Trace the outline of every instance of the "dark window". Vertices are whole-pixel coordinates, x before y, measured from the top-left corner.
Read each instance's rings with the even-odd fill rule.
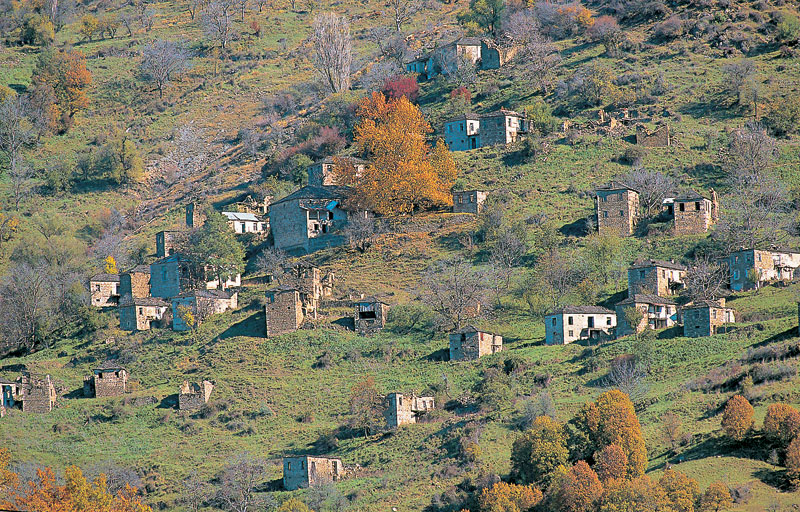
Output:
[[[624,211],[622,210],[619,211],[621,217],[624,217]]]
[[[609,325],[609,327],[612,323],[612,321],[611,317],[607,317],[607,325]]]
[[[685,210],[685,205],[684,203],[680,203],[679,206],[679,211],[684,212]]]
[[[376,319],[377,316],[375,311],[360,311],[359,314],[359,318],[362,319]]]
[[[695,202],[695,209],[696,211],[700,211],[701,207],[700,206],[700,202]]]
[[[608,218],[608,211],[603,211],[603,216],[604,218]]]
[[[568,325],[572,325],[574,324],[573,317],[571,316],[569,317],[568,318]]]
[[[594,328],[595,325],[593,316],[589,316],[587,319],[589,328]]]
[[[646,276],[646,271],[644,270],[640,270],[640,278],[645,278]]]

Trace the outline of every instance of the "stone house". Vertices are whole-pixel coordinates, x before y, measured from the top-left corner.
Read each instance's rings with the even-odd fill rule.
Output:
[[[231,309],[236,309],[238,306],[238,292],[234,291],[216,290],[193,290],[193,291],[181,294],[171,299],[172,317],[172,328],[176,331],[183,331],[191,329],[179,313],[179,308],[189,308],[194,316],[196,322],[200,323],[211,315],[219,314]]]
[[[337,481],[343,478],[345,474],[344,466],[339,458],[323,457],[306,456],[284,457],[283,462],[283,481],[284,487],[288,492],[302,488],[308,488],[319,484],[333,482]]]
[[[406,63],[406,72],[424,74],[428,80],[440,74],[449,75],[456,71],[461,63],[466,60],[476,66],[481,58],[481,43],[479,39],[472,37],[465,37],[436,48],[429,53]]]
[[[476,214],[480,213],[483,209],[488,193],[484,191],[476,190],[466,190],[462,191],[453,191],[453,213],[469,213]]]
[[[364,214],[355,212],[349,213],[342,208],[342,202],[347,196],[348,191],[347,187],[331,186],[307,186],[271,204],[269,215],[269,220],[275,248],[294,253],[311,253],[321,249],[341,245],[346,240],[340,231],[347,225],[349,215]]]
[[[162,258],[174,254],[177,248],[177,242],[182,234],[180,231],[160,231],[155,234],[156,252],[156,258]]]
[[[323,277],[319,268],[309,265],[300,264],[294,267],[294,271],[298,289],[306,297],[302,297],[307,309],[316,309],[319,301],[330,296],[331,298],[335,279],[335,275],[330,271]]]
[[[20,383],[22,407],[22,412],[43,413],[52,411],[56,401],[56,392],[50,375],[34,375],[28,372],[23,372]]]
[[[693,191],[681,195],[672,199],[671,204],[666,204],[667,214],[674,218],[674,233],[680,235],[687,234],[698,234],[705,233],[718,219],[718,203],[715,191],[710,190],[710,198]]]
[[[120,278],[119,274],[100,273],[91,277],[89,281],[91,304],[96,307],[105,307],[114,306],[119,303],[120,295]]]
[[[379,331],[385,326],[390,307],[381,300],[375,297],[364,297],[354,302],[354,325],[355,331],[361,334],[371,334]]]
[[[595,343],[611,339],[617,324],[617,314],[610,310],[599,306],[564,306],[564,307],[545,316],[545,341],[546,345],[566,344],[581,340],[591,340]]]
[[[682,318],[684,326],[684,337],[702,337],[714,335],[723,330],[722,325],[735,322],[735,313],[733,309],[726,307],[725,298],[714,301],[700,301],[688,304],[682,309]]]
[[[387,406],[384,415],[388,425],[391,428],[396,428],[402,425],[417,423],[418,418],[427,412],[434,409],[434,397],[429,397],[405,396],[400,393],[390,393],[387,397]]]
[[[136,298],[144,298],[150,296],[150,265],[138,265],[120,275],[120,303]]]
[[[451,361],[464,360],[475,360],[485,355],[489,355],[502,351],[502,337],[498,335],[481,331],[472,326],[467,326],[449,334],[449,352]]]
[[[98,398],[107,397],[118,396],[127,392],[128,374],[127,370],[120,365],[113,361],[108,361],[93,370],[93,374],[84,378],[84,396],[89,398],[94,397]]]
[[[207,278],[208,274],[213,274],[213,268],[209,266],[201,270],[205,276],[193,276],[194,269],[192,263],[184,256],[179,253],[176,253],[151,263],[150,268],[150,293],[153,297],[168,298],[176,297],[182,293],[194,290],[197,284],[204,286],[207,290],[226,289],[241,286],[241,275],[232,276],[222,283],[215,277]]]
[[[215,385],[205,379],[200,383],[190,383],[184,380],[179,390],[178,399],[178,409],[182,411],[187,411],[200,410],[209,400]]]
[[[227,219],[229,225],[234,233],[238,234],[255,233],[265,233],[265,227],[264,222],[253,213],[233,212],[223,211],[222,213]]]
[[[728,259],[728,264],[730,279],[730,288],[734,291],[739,291],[757,288],[766,283],[779,281],[788,282],[793,280],[797,277],[800,264],[800,252],[792,250],[780,249],[763,250],[755,249],[746,249],[731,253]]]
[[[635,226],[639,218],[639,195],[637,191],[620,182],[612,182],[606,185],[596,188],[596,210],[598,231],[601,235],[606,233],[627,236],[633,234]]]
[[[337,160],[353,166],[359,176],[364,172],[367,162],[358,158],[347,156],[342,157],[327,157],[314,163],[307,168],[308,181],[308,185],[316,187],[325,186],[338,185],[334,170]]]
[[[20,379],[14,380],[0,379],[0,407],[7,409],[15,407],[18,402],[21,402],[22,388]]]
[[[444,140],[451,151],[463,151],[496,145],[506,145],[517,141],[520,135],[528,132],[528,123],[524,115],[509,110],[501,109],[487,114],[480,115],[473,113],[464,114],[445,121],[444,126]]]
[[[628,295],[642,293],[663,296],[675,295],[677,291],[684,287],[684,280],[687,270],[685,266],[672,261],[650,260],[638,260],[628,270]]]
[[[120,327],[122,330],[133,331],[140,331],[149,330],[155,326],[163,327],[171,323],[170,304],[161,298],[153,297],[143,297],[141,298],[132,298],[122,302],[119,307]]]
[[[630,294],[628,298],[616,304],[617,325],[616,336],[620,337],[635,333],[633,327],[629,325],[625,315],[627,308],[636,307],[643,315],[635,330],[638,334],[646,329],[662,329],[674,326],[678,322],[677,305],[673,300],[655,295],[640,293],[636,294]]]
[[[267,337],[271,337],[295,331],[300,328],[308,312],[301,298],[303,293],[295,288],[287,286],[280,286],[272,290],[266,292],[267,303],[265,307],[266,313],[266,331]],[[316,315],[316,309],[311,314]]]
[[[204,224],[206,216],[203,212],[204,207],[202,204],[195,202],[191,202],[186,205],[185,214],[185,222],[187,228],[199,228]]]
[[[492,40],[487,38],[481,39],[481,49],[480,53],[481,57],[480,64],[480,68],[484,70],[498,69],[513,59],[519,48],[518,46],[502,47]]]
[[[638,124],[636,127],[636,144],[646,147],[669,147],[671,142],[668,125],[662,125],[652,132],[648,131],[647,127],[642,124]]]

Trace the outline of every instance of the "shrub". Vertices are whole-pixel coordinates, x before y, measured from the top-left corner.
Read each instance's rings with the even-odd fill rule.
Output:
[[[734,504],[728,487],[721,483],[717,482],[710,485],[700,498],[700,510],[704,512],[715,512],[729,509]]]
[[[383,88],[381,92],[389,99],[394,100],[398,99],[404,96],[410,101],[415,104],[418,99],[419,93],[419,86],[416,77],[411,75],[405,76],[396,76],[385,81]]]
[[[530,510],[542,500],[542,492],[538,489],[531,486],[511,484],[503,482],[499,482],[490,488],[484,488],[478,499],[480,512],[494,512],[518,510],[523,511]]]
[[[800,19],[795,15],[791,13],[783,13],[776,27],[776,37],[779,42],[791,42],[796,40],[800,34]]]
[[[675,39],[683,34],[684,26],[683,21],[677,16],[671,16],[670,18],[654,26],[654,35],[657,39],[668,40]]]
[[[771,104],[767,113],[763,120],[764,124],[777,136],[782,136],[796,133],[800,133],[800,97],[795,94],[790,94],[785,97],[777,99]]]
[[[530,429],[513,443],[511,458],[512,466],[512,475],[518,481],[524,483],[540,483],[545,485],[549,484],[555,469],[566,464],[569,454],[566,444],[566,436],[562,425],[547,416],[541,416],[534,421]]]
[[[792,440],[787,449],[785,462],[787,469],[787,477],[792,485],[797,486],[800,481],[800,438],[796,438]]]

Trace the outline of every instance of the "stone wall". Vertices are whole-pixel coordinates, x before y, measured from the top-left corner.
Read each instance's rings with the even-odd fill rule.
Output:
[[[270,205],[269,219],[275,247],[282,250],[289,251],[305,248],[307,243],[307,216],[306,211],[300,208],[298,201],[285,201]]]
[[[24,372],[21,380],[22,394],[22,412],[43,413],[50,412],[54,407],[56,399],[56,394],[54,386],[49,375],[42,376],[33,376]]]
[[[503,145],[511,143],[517,140],[519,131],[521,131],[523,122],[519,117],[498,113],[481,116],[480,125],[480,147],[485,147],[495,145]]]
[[[387,407],[384,413],[387,424],[390,428],[396,428],[402,425],[416,423],[419,415],[434,409],[434,397],[427,397],[405,396],[399,393],[390,393],[387,397]]]
[[[707,232],[713,222],[712,215],[712,202],[707,199],[701,199],[699,198],[695,201],[676,201],[674,205],[674,226],[675,234],[679,235],[686,234],[699,234]]]
[[[173,254],[176,249],[176,240],[179,232],[171,231],[162,231],[157,233],[156,234],[156,257],[161,258]]]
[[[355,331],[361,334],[371,334],[379,331],[385,326],[389,310],[389,306],[380,302],[364,303],[355,302],[354,321]]]
[[[701,337],[710,336],[722,331],[725,324],[735,322],[735,314],[732,309],[724,307],[724,299],[721,299],[721,304],[717,305],[706,305],[699,307],[688,307],[683,311],[684,337]]]
[[[185,411],[189,411],[201,409],[209,400],[214,387],[211,382],[205,380],[200,383],[191,383],[184,381],[179,391],[179,410]]]
[[[598,341],[610,339],[612,331],[616,326],[616,315],[608,313],[558,313],[545,316],[546,344],[566,344],[596,336]]]
[[[90,281],[91,304],[96,307],[108,307],[118,304],[120,295],[120,282],[98,281]]]
[[[300,299],[300,293],[296,290],[278,290],[268,293],[266,309],[266,331],[268,337],[276,336],[282,334],[295,331],[302,325],[304,317],[303,312],[303,306]]]
[[[188,228],[195,228],[200,227],[204,224],[205,220],[205,216],[202,211],[202,205],[193,202],[186,205],[186,217],[185,221]]]
[[[302,488],[307,488],[318,484],[337,481],[344,476],[344,468],[340,459],[335,458],[319,457],[302,456],[298,457],[285,457],[283,461],[284,478],[283,479],[285,489],[290,491]]]
[[[483,191],[472,190],[470,191],[453,191],[453,213],[470,213],[475,214],[480,213],[483,209],[484,204],[487,197],[487,193]]]
[[[628,270],[628,294],[635,294],[642,293],[663,296],[673,295],[674,291],[670,287],[672,283],[682,283],[686,271],[655,266],[649,267],[632,268]]]
[[[93,379],[94,396],[98,398],[104,397],[119,396],[127,392],[127,388],[128,374],[126,370],[122,369],[117,369],[113,370],[96,370]]]
[[[466,333],[452,333],[449,335],[450,347],[450,360],[474,360],[480,357],[498,352],[502,350],[502,337],[494,334],[481,332],[470,332]]]
[[[597,208],[597,225],[599,234],[616,234],[622,236],[628,236],[632,234],[639,215],[639,194],[632,190],[622,189],[624,190],[597,190],[596,204]]]
[[[637,125],[636,130],[636,141],[637,145],[641,145],[647,147],[665,147],[670,146],[670,140],[669,129],[667,125],[662,125],[652,132],[649,132],[644,125]]]
[[[142,298],[150,296],[150,272],[128,272],[121,275],[120,290],[121,299]]]

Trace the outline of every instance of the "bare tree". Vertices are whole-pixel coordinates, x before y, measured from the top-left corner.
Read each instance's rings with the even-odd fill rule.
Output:
[[[369,213],[356,213],[350,217],[344,230],[344,234],[351,248],[356,250],[361,253],[366,252],[368,248],[372,246],[379,234],[379,229],[376,221]]]
[[[131,13],[122,13],[119,18],[122,24],[126,29],[128,33],[128,37],[132,37],[133,33],[133,24],[136,17]]]
[[[758,182],[764,175],[768,173],[778,154],[776,141],[770,136],[760,123],[747,123],[744,127],[733,132],[727,150],[725,166],[734,187],[748,187]]]
[[[407,51],[408,51],[406,41],[402,34],[393,32],[389,27],[378,27],[370,30],[369,37],[377,46],[381,57],[385,60],[391,61],[398,68],[398,73],[403,70]]]
[[[724,90],[730,98],[735,99],[739,104],[744,103],[745,98],[744,94],[752,84],[753,79],[757,71],[755,63],[748,59],[742,59],[738,61],[724,65],[722,69],[723,73],[723,78],[722,85]]]
[[[183,491],[181,501],[191,512],[199,512],[204,503],[207,499],[209,490],[207,485],[199,476],[196,470],[193,470],[189,476],[183,482]]]
[[[158,89],[160,97],[163,97],[163,91],[168,82],[177,75],[189,69],[191,65],[191,53],[183,42],[158,39],[143,47],[140,68],[145,78],[154,83]]]
[[[618,389],[629,396],[629,397],[634,404],[640,404],[649,390],[649,385],[647,381],[647,370],[637,363],[633,357],[623,357],[613,360],[604,381],[605,387],[613,389]]]
[[[695,258],[694,264],[688,269],[684,279],[687,293],[692,301],[707,300],[714,300],[722,295],[727,276],[725,267],[718,261],[713,259],[706,255]]]
[[[34,174],[33,169],[26,165],[21,165],[9,171],[9,176],[11,180],[11,188],[15,211],[19,209],[20,202],[31,193],[31,179]]]
[[[33,141],[33,126],[28,116],[28,106],[27,97],[14,95],[5,99],[0,105],[0,151],[5,155],[9,162],[9,168],[12,173],[17,171],[20,154],[23,148]]]
[[[244,18],[247,8],[249,1],[250,0],[234,0],[240,12],[240,18],[242,22],[244,22]]]
[[[501,232],[499,237],[492,248],[490,255],[491,262],[496,266],[499,271],[499,276],[504,289],[508,289],[514,268],[518,266],[527,251],[527,245],[524,236],[524,230],[520,233],[512,229],[506,229]]]
[[[639,196],[640,204],[644,209],[648,216],[653,216],[659,213],[664,198],[675,192],[677,185],[676,181],[671,177],[659,171],[648,170],[641,167],[636,167],[632,171],[620,178],[626,184],[639,192]]]
[[[515,58],[519,72],[519,77],[547,92],[552,80],[553,70],[561,63],[561,58],[556,46],[542,33],[540,23],[533,11],[529,9],[516,12],[509,19],[504,26],[504,40],[518,47],[518,52]]]
[[[541,293],[548,297],[554,310],[565,304],[566,296],[576,285],[580,280],[581,276],[581,272],[572,268],[567,258],[557,249],[551,249],[539,258],[536,267],[537,280],[540,284],[541,288]]]
[[[232,38],[231,17],[231,13],[233,9],[233,0],[212,0],[207,6],[201,17],[201,22],[205,33],[208,38],[219,42],[222,48],[225,49]]]
[[[477,80],[477,68],[476,64],[468,53],[459,51],[454,55],[450,53],[440,52],[436,53],[435,58],[436,65],[441,72],[451,83],[455,87],[465,87],[474,84]]]
[[[465,260],[458,255],[432,264],[427,270],[422,278],[422,282],[426,289],[422,296],[423,301],[450,324],[449,328],[460,329],[467,320],[479,316],[481,312],[481,307],[485,305],[485,294],[486,284],[484,278]]]
[[[265,471],[264,463],[261,459],[252,458],[246,452],[236,456],[225,468],[220,476],[221,484],[217,496],[218,500],[225,510],[233,512],[251,512],[260,509],[261,504],[255,492],[256,485],[263,479]]]
[[[267,248],[259,254],[256,260],[256,267],[261,271],[267,274],[280,285],[286,284],[287,270],[289,267],[289,257],[285,252],[277,248]]]
[[[347,19],[334,13],[324,13],[315,17],[313,24],[313,31],[312,40],[314,48],[314,64],[331,92],[336,93],[350,89],[352,58],[352,46],[349,23]]]
[[[256,0],[256,2],[258,6],[258,11],[259,13],[262,12],[263,7],[267,5],[269,2],[269,0]]]
[[[205,0],[189,0],[188,4],[188,8],[191,20],[194,20],[196,15],[201,8],[205,5]]]
[[[146,8],[140,13],[139,17],[139,21],[142,28],[146,33],[151,30],[155,22],[156,10],[152,8]]]
[[[0,286],[0,309],[4,312],[0,317],[0,340],[2,344],[0,354],[6,354],[16,350],[32,351],[38,342],[47,338],[50,328],[50,318],[53,313],[53,295],[51,273],[46,264],[31,265],[27,263],[20,263],[10,268]]]
[[[398,33],[402,31],[402,26],[409,21],[410,21],[413,16],[422,9],[423,5],[420,0],[389,0],[388,4],[391,9],[394,16],[394,21],[396,30]]]

